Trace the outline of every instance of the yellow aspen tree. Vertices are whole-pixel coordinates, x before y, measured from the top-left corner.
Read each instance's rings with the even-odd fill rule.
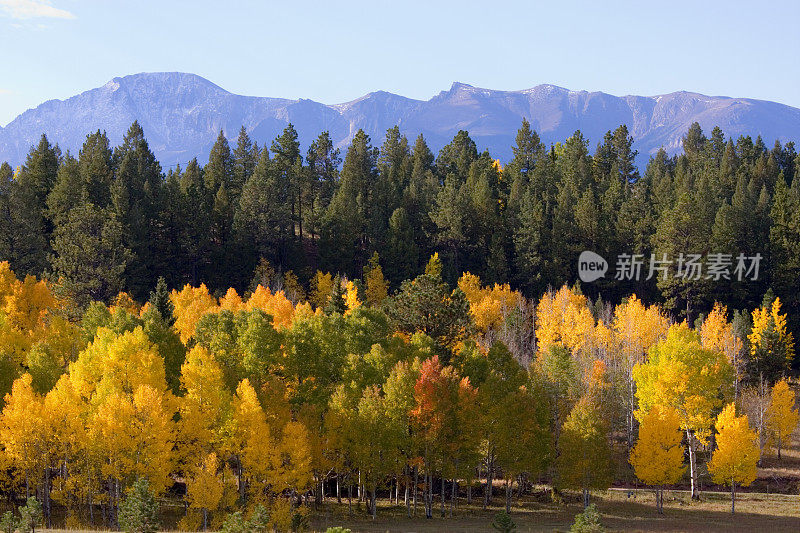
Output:
[[[44,398],[44,415],[49,432],[52,438],[53,467],[62,474],[53,479],[53,487],[51,497],[63,505],[69,514],[82,502],[88,500],[91,481],[87,477],[88,448],[87,443],[88,438],[85,423],[87,405],[76,391],[70,378],[66,374],[61,376],[55,386]]]
[[[89,429],[91,439],[95,440],[104,459],[103,473],[113,481],[116,492],[112,497],[119,498],[124,487],[128,486],[139,477],[147,478],[153,491],[158,494],[167,488],[173,464],[174,430],[173,412],[164,392],[141,384],[132,395],[119,392],[115,392],[105,397],[92,416]]]
[[[4,308],[6,299],[10,293],[11,294],[13,285],[18,281],[14,272],[10,267],[10,263],[7,261],[0,261],[0,309]]]
[[[244,304],[241,298],[235,289],[231,287],[219,301],[219,306],[221,310],[227,310],[235,313],[240,310],[244,309]]]
[[[141,312],[141,306],[126,292],[120,292],[115,298],[113,302],[109,307],[110,313],[115,314],[116,310],[120,309],[134,316],[139,316]]]
[[[220,462],[216,454],[212,452],[205,456],[200,463],[195,466],[186,482],[187,492],[187,498],[190,508],[201,510],[203,518],[202,526],[205,532],[208,528],[208,512],[217,510],[223,497],[224,487],[222,480],[219,475]]]
[[[633,446],[636,423],[634,413],[637,408],[636,389],[633,377],[633,368],[644,361],[648,350],[666,337],[670,322],[657,306],[646,307],[636,295],[633,295],[615,307],[614,314],[608,336],[599,327],[598,336],[605,338],[612,356],[613,363],[624,378],[625,390],[624,400],[628,449]]]
[[[291,326],[294,314],[294,306],[290,300],[286,297],[283,291],[278,291],[272,295],[270,290],[259,285],[248,300],[244,307],[248,310],[259,309],[273,317],[273,324],[276,329],[285,329]]]
[[[459,279],[457,283],[458,287],[462,290],[469,301],[471,305],[478,302],[482,299],[483,295],[482,287],[480,277],[469,272],[465,272]]]
[[[496,284],[492,287],[482,287],[479,277],[468,272],[462,275],[458,282],[458,286],[465,294],[470,304],[470,311],[477,327],[480,331],[485,332],[491,327],[498,327],[502,325],[508,312],[518,307],[523,301],[522,296],[519,292],[511,290],[509,284]]]
[[[166,392],[167,388],[165,377],[164,361],[141,327],[119,335],[106,328],[99,328],[94,341],[81,353],[76,361],[70,365],[69,373],[77,392],[83,397],[95,404],[101,402],[105,395],[115,392],[121,392],[131,395],[140,385],[146,385],[162,393]]]
[[[722,406],[729,393],[732,371],[730,364],[722,352],[701,347],[700,336],[685,323],[670,326],[666,339],[651,348],[646,361],[635,366],[633,371],[639,408],[635,413],[639,421],[655,406],[674,409],[678,414],[686,436],[691,478],[692,499],[698,498],[697,487],[696,445],[706,443],[713,424],[713,413]]]
[[[740,377],[743,367],[741,356],[743,341],[734,333],[732,324],[728,319],[728,312],[727,307],[717,302],[703,323],[700,329],[701,342],[704,347],[719,351],[725,354],[731,364],[733,371],[734,399],[738,399],[738,392]]]
[[[735,504],[736,486],[748,486],[755,480],[757,472],[757,464],[760,457],[760,452],[757,433],[749,427],[747,415],[736,416],[734,403],[730,403],[720,412],[715,425],[718,433],[716,438],[717,448],[708,464],[708,469],[715,483],[729,485],[731,489],[731,512],[735,514]]]
[[[213,355],[200,345],[196,345],[187,355],[186,360],[181,368],[181,384],[186,393],[177,400],[180,417],[179,425],[180,459],[186,464],[191,464],[199,461],[218,444],[224,417],[230,403],[230,398],[225,386],[223,371]]]
[[[277,451],[274,476],[276,493],[288,488],[293,494],[303,493],[311,487],[313,478],[312,465],[311,436],[306,428],[301,422],[289,421],[283,429]]]
[[[46,282],[37,280],[34,276],[29,275],[22,281],[17,281],[11,285],[10,294],[6,295],[3,310],[10,321],[11,325],[26,333],[34,331],[48,313],[50,309],[55,306],[56,301]]]
[[[311,281],[311,303],[316,309],[324,308],[327,304],[333,288],[333,277],[331,273],[324,273],[318,270]]]
[[[346,307],[345,316],[350,314],[363,304],[359,298],[357,287],[353,281],[347,281],[345,289],[345,293],[343,296],[344,302]]]
[[[216,299],[209,294],[207,287],[203,284],[196,288],[187,284],[181,291],[172,290],[170,297],[174,307],[174,312],[175,322],[174,326],[180,335],[181,341],[185,344],[193,337],[197,323],[206,313],[216,311],[218,307]]]
[[[246,487],[245,479],[250,480],[251,490],[257,501],[262,501],[266,494],[266,490],[274,480],[272,475],[274,471],[275,459],[275,444],[265,414],[254,389],[247,378],[238,384],[232,407],[234,424],[230,449],[235,454],[239,468],[238,474],[239,480],[240,499],[244,500]]]
[[[4,408],[0,417],[0,441],[7,457],[16,468],[25,475],[26,497],[30,496],[31,490],[35,488],[47,466],[48,447],[42,399],[32,388],[32,377],[26,373],[14,381],[11,393],[6,395]]]
[[[379,305],[388,295],[388,283],[384,276],[381,266],[379,262],[379,257],[376,251],[365,268],[364,280],[365,284],[365,295],[366,303],[372,306]]]
[[[653,406],[642,419],[639,429],[639,439],[630,454],[630,462],[637,477],[644,483],[655,487],[657,512],[663,515],[663,486],[676,483],[680,480],[686,470],[683,463],[682,433],[679,416],[673,409]]]
[[[766,415],[766,429],[769,441],[777,448],[778,459],[781,459],[781,450],[784,444],[790,442],[790,438],[800,420],[800,413],[795,407],[795,395],[785,378],[776,383],[772,388],[769,406]]]
[[[536,335],[538,352],[542,353],[555,343],[567,348],[571,353],[576,354],[587,346],[595,326],[595,321],[589,308],[587,298],[565,285],[560,289],[554,292],[550,291],[542,296],[536,308]]]

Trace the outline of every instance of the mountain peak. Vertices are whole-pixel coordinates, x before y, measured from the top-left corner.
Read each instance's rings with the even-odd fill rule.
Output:
[[[680,139],[696,120],[706,132],[719,125],[727,136],[760,135],[769,142],[800,140],[800,110],[777,103],[748,99],[708,96],[686,91],[656,96],[615,96],[599,92],[573,91],[548,83],[517,91],[490,90],[455,81],[449,89],[424,102],[380,90],[343,104],[327,105],[312,101],[237,95],[196,74],[180,72],[146,72],[113,78],[102,86],[63,100],[52,100],[22,114],[0,130],[0,160],[19,165],[42,133],[65,149],[78,153],[88,131],[105,130],[112,144],[120,143],[131,122],[138,119],[156,156],[164,166],[186,162],[193,157],[205,161],[220,129],[232,136],[244,125],[254,142],[269,144],[291,121],[296,127],[301,145],[307,146],[323,131],[328,131],[337,148],[344,148],[360,128],[369,135],[374,146],[380,145],[388,129],[398,124],[402,133],[411,139],[422,133],[433,151],[447,144],[459,130],[467,130],[481,150],[487,149],[500,160],[510,160],[514,138],[523,118],[527,118],[546,144],[564,140],[579,128],[592,145],[602,140],[604,133],[626,123],[643,163],[662,146],[672,153],[680,150]]]
[[[452,83],[451,87],[450,92],[454,92],[458,90],[467,89],[474,89],[474,86],[461,82],[457,82],[457,81]]]

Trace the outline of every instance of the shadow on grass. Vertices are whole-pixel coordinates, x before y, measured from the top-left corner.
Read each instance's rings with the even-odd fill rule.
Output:
[[[603,516],[603,525],[610,531],[646,531],[650,532],[683,531],[721,532],[766,530],[772,533],[787,531],[800,532],[800,506],[796,495],[792,498],[762,495],[753,495],[736,502],[740,512],[730,515],[730,502],[724,494],[704,495],[702,501],[690,503],[681,497],[665,496],[665,515],[656,515],[653,497],[640,494],[634,499],[623,496],[607,494],[593,498]],[[496,506],[484,512],[480,506],[462,507],[455,512],[453,518],[441,518],[439,508],[435,508],[433,519],[424,519],[422,506],[418,508],[418,517],[406,518],[405,508],[401,506],[379,508],[378,518],[374,521],[365,515],[363,509],[352,517],[347,517],[347,505],[328,504],[318,512],[312,522],[314,530],[323,531],[328,527],[339,525],[350,528],[354,532],[380,533],[387,532],[426,532],[441,531],[467,533],[492,530],[490,525],[494,517],[502,508]],[[516,500],[511,515],[519,532],[568,531],[576,514],[582,511],[582,506],[576,503],[558,504]]]

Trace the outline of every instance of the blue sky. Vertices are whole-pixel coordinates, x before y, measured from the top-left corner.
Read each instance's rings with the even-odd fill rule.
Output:
[[[550,83],[573,89],[600,90],[616,95],[633,94],[651,95],[680,90],[774,100],[800,108],[800,1],[657,2],[575,1],[380,1],[244,1],[0,0],[0,126],[25,110],[53,97],[62,99],[105,83],[113,77],[145,71],[188,71],[205,77],[232,92],[250,95],[313,99],[327,104],[348,101],[378,88],[419,99],[429,98],[458,81],[489,88],[514,90]]]

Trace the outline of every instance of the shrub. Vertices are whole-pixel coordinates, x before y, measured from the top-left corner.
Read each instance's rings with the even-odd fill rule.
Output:
[[[265,533],[269,531],[270,514],[266,507],[260,504],[254,508],[249,521],[250,530],[254,533]]]
[[[0,530],[3,533],[15,533],[18,527],[19,523],[14,515],[13,511],[6,511],[0,520]]]
[[[128,533],[155,533],[159,526],[158,520],[159,506],[149,487],[149,482],[143,478],[139,478],[130,489],[125,500],[119,505],[119,523],[122,530]]]
[[[602,532],[604,529],[601,523],[601,516],[595,504],[591,504],[580,514],[576,515],[574,523],[571,529],[570,528],[571,533],[593,533]]]
[[[34,533],[36,525],[41,524],[42,516],[42,506],[35,497],[29,497],[25,506],[19,508],[20,519],[18,526],[21,531],[26,532]]]
[[[241,511],[237,511],[227,515],[224,521],[221,529],[222,533],[250,533],[250,524],[245,520]]]
[[[308,530],[310,526],[308,514],[306,508],[300,508],[295,511],[292,515],[292,520],[291,531],[299,533]]]
[[[503,533],[511,533],[516,531],[516,525],[509,514],[505,511],[501,511],[500,513],[496,514],[493,522],[492,523],[492,528]]]

